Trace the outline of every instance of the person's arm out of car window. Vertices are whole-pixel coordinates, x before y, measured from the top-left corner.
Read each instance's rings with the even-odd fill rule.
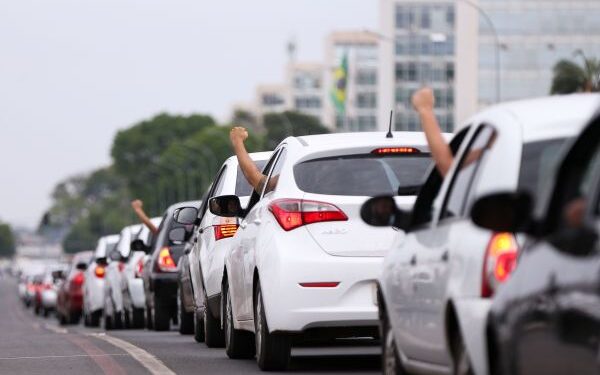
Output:
[[[242,127],[233,127],[230,133],[230,139],[240,167],[247,181],[254,189],[258,193],[260,193],[265,182],[266,178],[256,166],[256,165],[247,152],[244,142],[248,137],[248,133],[246,129]]]
[[[440,175],[445,176],[451,167],[453,160],[453,155],[449,145],[444,138],[437,119],[434,112],[435,98],[431,88],[426,87],[419,90],[413,94],[412,101],[413,106],[419,116],[422,128],[425,134],[430,150],[432,156]]]
[[[158,229],[151,221],[149,217],[148,217],[143,209],[143,202],[138,199],[131,202],[131,206],[141,222],[154,234],[158,234]]]

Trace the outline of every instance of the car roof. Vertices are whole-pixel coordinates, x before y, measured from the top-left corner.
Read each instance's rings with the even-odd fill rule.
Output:
[[[198,200],[194,201],[189,201],[179,202],[172,205],[168,207],[167,211],[169,214],[179,208],[192,206],[193,207],[199,208],[201,205],[202,201],[201,200]]]
[[[386,132],[363,132],[341,133],[336,133],[291,137],[289,138],[295,139],[305,147],[318,148],[336,146],[346,146],[350,147],[357,146],[362,146],[370,144],[385,146],[412,145],[417,146],[426,146],[427,142],[423,132],[411,132],[404,131],[400,132],[393,132],[393,138],[386,138]],[[448,137],[452,136],[449,134],[444,134]]]
[[[600,107],[600,94],[592,94],[587,93],[557,96],[553,96],[509,102],[492,106],[476,115],[460,126],[457,131],[472,123],[477,123],[486,118],[492,118],[502,112],[512,117],[522,126],[523,142],[529,142],[557,137],[574,135],[588,122]]]

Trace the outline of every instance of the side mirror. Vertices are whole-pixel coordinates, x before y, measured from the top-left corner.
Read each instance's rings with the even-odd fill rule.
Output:
[[[176,243],[182,243],[186,240],[187,234],[186,228],[180,227],[179,228],[175,228],[170,231],[168,237],[171,242]]]
[[[130,249],[133,251],[142,251],[146,253],[149,251],[149,247],[147,246],[146,245],[143,240],[139,239],[135,239],[137,240],[132,241],[130,245]]]
[[[82,262],[80,262],[76,264],[76,269],[81,271],[85,271],[87,268],[87,264]]]
[[[174,212],[173,217],[176,222],[180,224],[187,225],[192,225],[196,224],[196,222],[198,215],[198,209],[194,207],[185,207],[178,209]]]
[[[419,192],[422,186],[422,185],[418,184],[420,185],[415,185],[399,186],[397,193],[400,196],[407,196],[418,195]]]
[[[362,220],[367,224],[378,227],[386,227],[391,226],[406,230],[411,215],[397,208],[394,198],[391,196],[381,196],[377,197],[371,198],[362,205],[360,213]]]
[[[209,204],[209,208],[211,213],[218,216],[225,217],[237,217],[242,215],[242,210],[240,201],[238,196],[233,195],[225,195],[210,199]]]
[[[531,227],[532,219],[533,199],[528,193],[520,192],[503,192],[487,195],[477,200],[471,208],[471,220],[478,226],[482,228],[498,232],[525,232]]]

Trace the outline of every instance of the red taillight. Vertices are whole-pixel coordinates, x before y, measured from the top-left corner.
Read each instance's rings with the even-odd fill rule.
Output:
[[[143,258],[139,260],[136,266],[135,275],[136,278],[141,278],[142,276],[144,265],[144,263]]]
[[[382,148],[378,148],[372,151],[371,153],[377,155],[403,154],[419,154],[421,150],[411,147],[384,147]]]
[[[217,241],[225,238],[229,238],[234,236],[238,228],[238,224],[222,224],[218,225],[213,225],[215,237],[216,242]]]
[[[123,262],[119,262],[118,264],[118,268],[119,272],[122,272],[124,270],[125,264]]]
[[[339,282],[307,282],[303,283],[299,283],[300,286],[307,288],[332,288],[336,287],[341,283]]]
[[[105,267],[101,265],[97,265],[95,268],[94,272],[96,276],[96,277],[100,278],[104,278],[105,274]]]
[[[160,250],[157,261],[157,265],[159,270],[165,272],[169,272],[176,271],[177,266],[174,260],[171,255],[170,249],[169,247],[165,247]]]
[[[79,287],[83,284],[84,280],[84,275],[82,272],[78,272],[71,280],[71,286],[74,287]]]
[[[47,283],[43,283],[45,284],[42,284],[42,288],[40,289],[44,290],[48,290],[52,289],[52,284]]]
[[[321,202],[296,199],[281,199],[273,201],[269,206],[269,208],[282,228],[288,232],[303,225],[320,222],[337,221],[345,221],[349,219],[339,208],[332,204]]]
[[[498,285],[507,280],[516,266],[518,250],[518,245],[514,236],[512,233],[495,233],[492,237],[488,245],[484,261],[481,297],[491,297],[494,293]]]

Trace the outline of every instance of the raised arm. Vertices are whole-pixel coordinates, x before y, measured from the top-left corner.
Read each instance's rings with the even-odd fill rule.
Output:
[[[158,229],[151,221],[148,217],[143,209],[143,203],[142,201],[138,199],[131,202],[131,206],[141,222],[154,234],[158,234]]]
[[[435,98],[433,92],[430,88],[424,87],[413,94],[412,101],[413,107],[419,115],[421,125],[426,137],[433,159],[440,174],[444,177],[451,167],[453,160],[453,155],[449,145],[444,138],[438,122],[434,112]]]
[[[250,157],[245,147],[244,142],[248,137],[248,133],[246,129],[242,127],[234,127],[230,133],[230,139],[240,167],[248,183],[253,187],[255,191],[260,192],[266,178],[256,166],[254,162]]]

